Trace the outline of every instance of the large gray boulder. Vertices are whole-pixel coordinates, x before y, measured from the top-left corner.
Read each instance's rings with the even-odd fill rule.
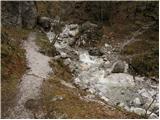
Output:
[[[125,70],[125,63],[123,61],[120,61],[116,62],[112,71],[112,73],[123,73]]]

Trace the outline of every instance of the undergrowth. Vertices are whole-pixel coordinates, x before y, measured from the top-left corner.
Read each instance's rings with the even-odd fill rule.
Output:
[[[5,115],[8,108],[13,106],[14,104],[17,88],[17,86],[20,81],[20,79],[24,73],[26,69],[26,64],[25,51],[22,46],[22,42],[24,38],[25,40],[29,32],[28,30],[24,30],[19,28],[7,27],[2,27],[1,36],[1,80],[2,86],[1,84],[2,106],[2,117],[3,117],[7,116]]]

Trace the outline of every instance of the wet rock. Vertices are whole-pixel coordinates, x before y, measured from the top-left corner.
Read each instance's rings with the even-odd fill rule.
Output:
[[[67,58],[68,56],[66,53],[62,52],[60,53],[62,58]]]
[[[120,61],[118,61],[114,66],[113,71],[112,69],[112,73],[123,73],[125,69],[125,65],[124,62]]]
[[[69,65],[71,63],[71,59],[69,58],[68,58],[64,60],[64,64],[67,65]]]
[[[123,96],[125,92],[122,90],[121,93]]]
[[[78,29],[78,24],[71,24],[70,26],[70,30],[73,30]]]
[[[147,118],[152,119],[158,119],[158,116],[155,114],[153,113]]]
[[[46,17],[38,17],[37,20],[37,24],[44,29],[44,31],[48,32],[51,28],[51,25],[50,18]]]
[[[79,31],[78,26],[77,24],[72,24],[68,25],[65,25],[65,26],[61,34],[60,35],[61,38],[67,38],[68,39],[70,37],[75,37],[77,35]]]
[[[69,36],[74,37],[78,34],[79,30],[78,29],[74,29],[74,30],[69,31]]]
[[[101,49],[93,48],[89,50],[89,54],[93,56],[102,56],[104,54],[99,50]]]
[[[55,43],[55,39],[54,39],[56,36],[54,32],[49,31],[49,32],[46,33],[47,36],[50,42],[51,43]],[[48,28],[48,30],[49,30],[49,29]]]
[[[130,111],[137,113],[139,115],[144,115],[146,111],[144,110],[146,109],[138,108],[131,107]]]
[[[139,98],[138,97],[134,99],[133,102],[134,105],[141,105],[141,102]]]
[[[159,83],[159,79],[155,77],[151,77],[151,81],[152,80],[157,83]]]

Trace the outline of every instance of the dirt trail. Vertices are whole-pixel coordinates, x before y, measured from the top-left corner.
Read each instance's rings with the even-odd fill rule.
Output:
[[[19,92],[17,96],[17,102],[15,107],[13,108],[15,109],[10,110],[11,113],[9,118],[34,118],[34,116],[32,112],[25,108],[25,104],[28,100],[33,99],[38,99],[39,96],[41,91],[41,86],[43,82],[48,76],[49,73],[53,71],[52,70],[49,65],[50,58],[49,57],[42,54],[38,51],[39,47],[35,44],[34,40],[36,39],[36,33],[30,33],[27,40],[24,43],[24,47],[26,51],[26,56],[28,64],[29,69],[30,68],[22,78],[19,87]]]

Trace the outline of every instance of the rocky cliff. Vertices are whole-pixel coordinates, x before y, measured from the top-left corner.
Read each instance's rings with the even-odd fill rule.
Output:
[[[19,26],[28,28],[32,28],[36,25],[37,11],[35,4],[35,2],[29,1],[31,2],[25,1],[26,2],[12,1],[4,1],[6,2],[2,2],[2,25],[4,25]]]

